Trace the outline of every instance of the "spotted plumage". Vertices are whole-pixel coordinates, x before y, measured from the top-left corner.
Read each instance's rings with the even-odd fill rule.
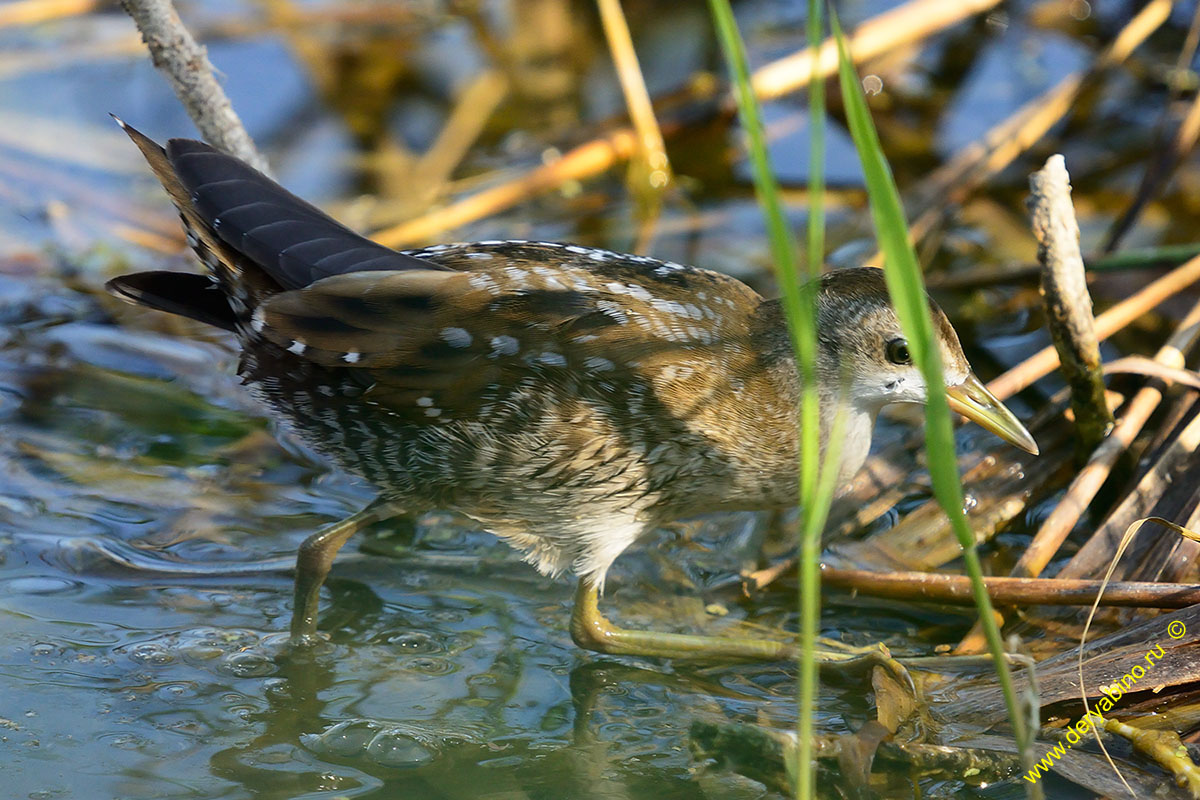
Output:
[[[471,516],[527,553],[540,570],[554,574],[570,568],[599,582],[617,554],[648,529],[678,516],[707,510],[787,504],[793,494],[795,462],[790,361],[760,348],[754,330],[783,332],[777,308],[733,278],[694,268],[667,264],[651,259],[558,243],[482,242],[432,248],[407,254],[445,269],[349,273],[263,298],[241,331],[245,352],[240,370],[252,389],[312,446],[416,509],[450,508]]]
[[[164,148],[126,127],[179,209],[191,245],[212,277],[156,272],[116,278],[110,288],[132,301],[236,331],[243,352],[238,370],[249,389],[301,438],[411,511],[449,508],[470,516],[517,547],[544,573],[572,570],[590,587],[599,587],[615,557],[660,523],[697,512],[786,506],[796,491],[798,377],[781,308],[729,276],[673,262],[572,244],[512,240],[438,245],[399,254],[356,235],[248,166],[199,142],[172,139]],[[819,379],[825,435],[837,409],[849,422],[840,471],[847,478],[866,457],[875,415],[887,402],[921,402],[926,391],[919,372],[896,352],[903,339],[879,271],[864,269],[830,273],[819,283]],[[970,372],[953,330],[934,305],[948,380],[965,382]]]

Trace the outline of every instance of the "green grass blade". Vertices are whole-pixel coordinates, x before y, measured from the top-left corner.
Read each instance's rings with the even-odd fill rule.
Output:
[[[825,82],[817,70],[813,70],[809,84],[810,162],[808,186],[810,199],[807,233],[807,254],[806,265],[809,278],[819,276],[824,259],[825,221],[824,203],[825,177]],[[811,52],[818,52],[823,44],[823,30],[820,0],[808,0],[807,45]]]
[[[862,163],[876,235],[885,259],[885,279],[915,362],[922,372],[928,389],[926,409],[926,444],[934,493],[947,516],[963,550],[964,561],[983,628],[1005,698],[1016,741],[1023,754],[1029,754],[1032,734],[1016,699],[999,629],[982,578],[982,571],[971,530],[963,509],[963,495],[955,450],[951,415],[945,394],[942,367],[921,271],[909,239],[902,204],[891,172],[884,155],[836,14],[831,8],[830,23],[838,45],[840,85],[850,130]]]
[[[834,489],[819,483],[819,401],[816,389],[815,366],[817,346],[816,321],[816,284],[800,277],[796,265],[796,246],[786,218],[777,183],[768,160],[766,139],[757,100],[752,90],[745,49],[728,0],[708,0],[718,36],[731,71],[740,120],[745,131],[756,192],[764,213],[776,275],[803,386],[800,411],[799,494],[801,512],[799,673],[798,680],[799,733],[801,745],[796,792],[804,800],[815,796],[815,776],[811,755],[817,676],[814,648],[820,610],[819,561],[820,536]],[[824,236],[823,190],[824,130],[824,85],[814,76],[812,83],[820,91],[810,103],[812,131],[813,206],[810,210],[808,233],[808,275],[819,275],[823,258]],[[810,0],[809,39],[820,45],[819,4]]]
[[[820,622],[820,572],[821,538],[837,486],[842,438],[844,434],[844,415],[839,414],[830,434],[825,460],[818,478],[816,468],[801,469],[802,491],[802,511],[798,549],[799,634],[802,657],[797,674],[798,766],[795,788],[796,797],[806,800],[816,796],[814,752],[818,673],[813,653]],[[820,410],[815,370],[816,348],[816,290],[824,259],[825,219],[824,207],[825,115],[825,81],[815,69],[809,80],[810,150],[806,274],[802,304],[811,315],[811,341],[800,341],[796,348],[804,387],[801,400],[801,424],[803,432],[820,430]],[[808,0],[807,43],[811,53],[819,52],[824,39],[820,0]],[[803,439],[801,454],[802,464],[816,465],[819,447],[818,436]],[[815,481],[817,486],[809,486],[803,481]]]

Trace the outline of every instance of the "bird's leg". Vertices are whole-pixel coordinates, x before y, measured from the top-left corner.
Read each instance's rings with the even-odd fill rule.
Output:
[[[739,659],[772,660],[790,659],[796,656],[795,644],[764,639],[702,636],[624,629],[616,626],[603,616],[598,607],[598,587],[581,578],[578,585],[571,622],[571,636],[579,647],[610,654],[668,657],[722,657]]]
[[[300,646],[312,643],[316,637],[316,626],[320,589],[339,550],[351,536],[373,523],[395,516],[402,511],[398,504],[378,498],[365,508],[350,517],[321,529],[306,539],[300,546],[297,557],[294,590],[294,603],[290,631],[291,645]]]
[[[797,658],[796,643],[745,637],[724,637],[667,633],[619,628],[603,616],[598,607],[598,588],[582,578],[578,583],[571,623],[572,639],[580,647],[608,654],[650,656],[674,658],[722,658],[765,660],[784,660]],[[902,681],[911,687],[912,681],[904,667],[892,657],[884,645],[857,647],[833,640],[819,639],[815,650],[818,663],[824,666],[847,668],[882,665],[901,677]]]

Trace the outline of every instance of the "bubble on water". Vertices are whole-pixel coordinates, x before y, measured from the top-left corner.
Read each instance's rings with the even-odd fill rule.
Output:
[[[181,648],[182,655],[190,659],[198,661],[208,661],[220,657],[224,655],[224,650],[218,647],[212,646],[195,645]]]
[[[37,642],[30,649],[30,654],[35,657],[46,657],[54,655],[58,650],[58,646],[47,642]]]
[[[302,745],[318,754],[345,757],[355,756],[363,752],[378,733],[381,726],[373,721],[356,719],[339,723],[319,734],[306,733],[299,736]]]
[[[374,637],[374,642],[392,647],[406,654],[431,654],[445,651],[445,647],[433,636],[427,633],[407,629],[398,631],[385,631]]]
[[[415,767],[431,762],[437,754],[433,748],[427,746],[408,734],[394,729],[382,731],[371,740],[366,749],[367,754],[376,764],[394,768]]]
[[[343,758],[362,756],[379,765],[392,768],[410,768],[428,764],[439,756],[443,746],[457,743],[482,741],[482,734],[468,726],[443,722],[429,726],[418,723],[386,723],[360,718],[340,722],[317,734],[304,734],[300,736],[301,744],[315,754]]]
[[[152,666],[161,666],[173,663],[175,659],[174,654],[164,646],[156,643],[144,643],[135,646],[129,650],[128,655],[130,659],[136,663]]]
[[[263,653],[252,651],[243,651],[228,655],[222,662],[222,669],[236,677],[243,678],[265,677],[275,674],[278,668],[273,659]]]

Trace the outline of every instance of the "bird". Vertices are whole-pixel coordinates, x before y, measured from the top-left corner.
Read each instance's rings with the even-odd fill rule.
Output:
[[[544,575],[574,574],[578,581],[569,629],[576,644],[602,653],[668,657],[783,658],[795,653],[790,644],[763,639],[692,635],[621,628],[603,616],[598,603],[609,569],[623,551],[665,523],[707,512],[788,507],[796,504],[800,379],[781,303],[724,274],[684,264],[569,243],[494,239],[396,252],[354,232],[239,159],[193,139],[170,139],[164,147],[118,119],[172,200],[205,274],[153,271],[113,278],[106,288],[128,302],[200,321],[234,333],[241,352],[237,372],[250,392],[291,432],[334,463],[379,487],[375,504],[306,538],[298,552],[290,639],[299,646],[316,642],[320,588],[340,547],[358,530],[393,513],[459,512],[509,543]],[[924,403],[927,393],[878,268],[829,270],[816,285],[818,386],[822,453],[839,414],[845,434],[837,470],[843,484],[864,464],[878,411],[890,403]],[[1017,447],[1038,452],[1025,426],[975,377],[947,316],[930,300],[950,406]]]

